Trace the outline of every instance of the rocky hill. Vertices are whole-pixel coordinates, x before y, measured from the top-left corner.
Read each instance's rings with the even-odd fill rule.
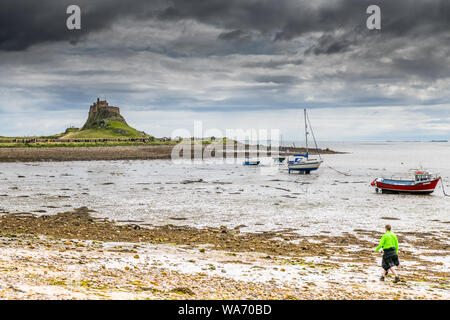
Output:
[[[126,139],[148,137],[148,135],[129,126],[124,118],[120,113],[119,107],[109,106],[106,100],[102,101],[98,98],[90,108],[88,119],[82,128],[78,130],[68,130],[65,135],[60,138],[62,139]]]

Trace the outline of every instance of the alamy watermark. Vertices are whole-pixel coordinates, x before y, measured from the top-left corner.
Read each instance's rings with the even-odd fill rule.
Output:
[[[80,30],[81,28],[81,8],[77,5],[71,5],[67,7],[66,12],[69,16],[66,21],[66,25],[69,31],[70,30]]]
[[[257,129],[253,128],[241,129],[226,129],[224,132],[218,129],[211,129],[203,130],[203,125],[202,121],[194,121],[193,132],[186,129],[178,129],[173,131],[170,139],[178,143],[172,148],[171,159],[174,164],[193,164],[205,161],[215,164],[242,164],[245,158],[258,159],[267,159],[266,163],[260,167],[261,174],[269,174],[277,172],[280,166],[274,161],[271,158],[280,154],[280,129]]]
[[[381,28],[381,10],[379,6],[375,5],[372,5],[367,8],[366,13],[370,15],[366,21],[366,25],[369,30],[380,30]]]
[[[66,25],[68,30],[81,30],[81,10],[80,6],[76,5],[69,5],[66,10],[66,13],[69,15],[66,20]],[[366,9],[366,14],[371,15],[367,18],[366,25],[369,30],[381,30],[381,8],[377,5],[371,5]]]

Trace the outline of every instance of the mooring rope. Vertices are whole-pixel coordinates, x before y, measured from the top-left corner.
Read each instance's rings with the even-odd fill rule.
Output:
[[[441,179],[441,183],[444,196],[450,197],[450,195],[446,193],[444,183],[442,177]]]
[[[327,167],[345,176],[351,176],[350,174],[344,173],[328,165],[324,165]]]

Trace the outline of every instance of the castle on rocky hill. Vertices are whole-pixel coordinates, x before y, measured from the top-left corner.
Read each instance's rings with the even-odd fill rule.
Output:
[[[89,116],[85,124],[82,128],[82,130],[103,128],[107,126],[109,122],[114,121],[122,122],[123,124],[127,125],[125,120],[120,113],[119,107],[109,106],[107,100],[101,100],[97,97],[97,101],[92,104],[89,111]]]
[[[90,106],[89,114],[89,118],[93,117],[97,112],[97,111],[101,111],[105,110],[109,113],[117,114],[120,115],[120,109],[118,108],[119,107],[109,106],[107,101],[105,100],[101,101],[100,98],[97,98],[97,102],[94,102],[93,105]]]

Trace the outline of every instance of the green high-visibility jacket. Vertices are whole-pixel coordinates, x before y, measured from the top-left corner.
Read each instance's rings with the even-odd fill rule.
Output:
[[[398,240],[396,235],[390,231],[387,231],[382,237],[379,244],[375,250],[375,252],[379,251],[382,247],[384,250],[386,249],[395,247],[396,254],[398,254]]]

